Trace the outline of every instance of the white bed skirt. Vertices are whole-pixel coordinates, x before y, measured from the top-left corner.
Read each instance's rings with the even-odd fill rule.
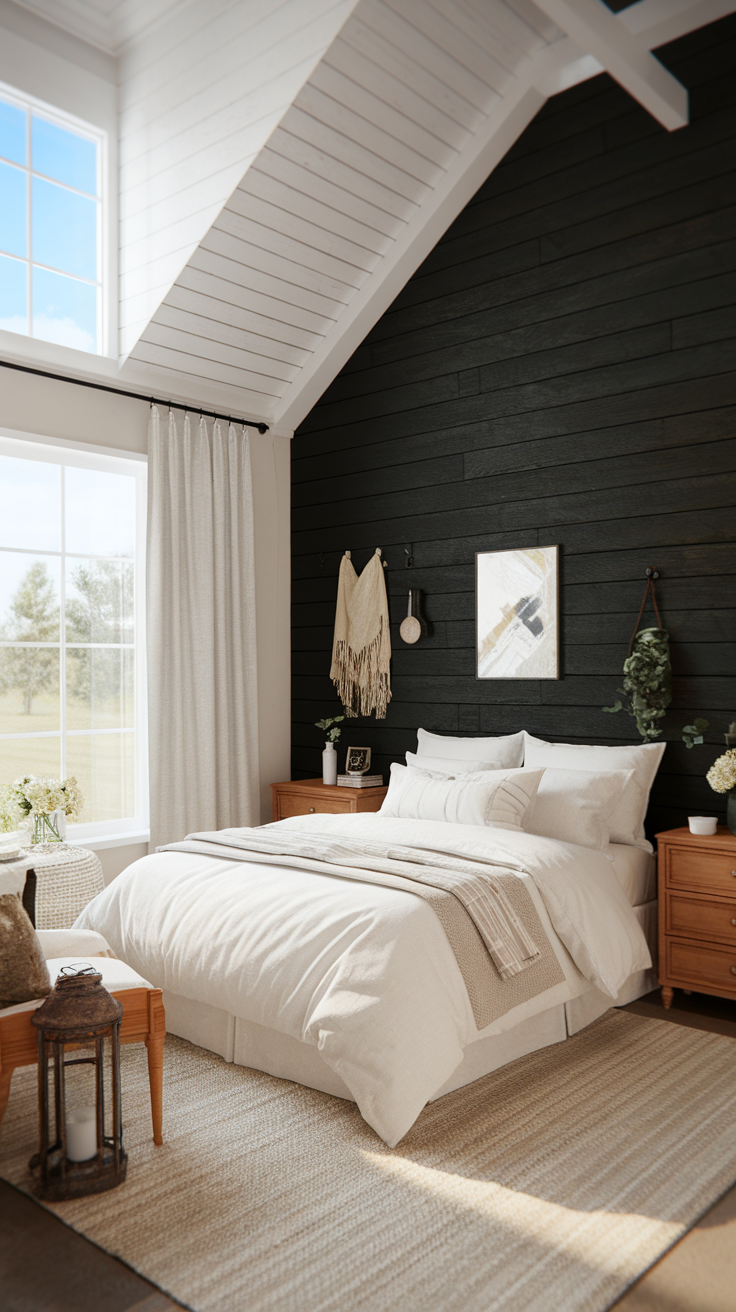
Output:
[[[324,1061],[317,1048],[276,1030],[232,1015],[221,1009],[164,991],[167,1031],[221,1056],[227,1061],[300,1083],[332,1095],[354,1101],[352,1094],[340,1077]],[[464,1086],[529,1053],[562,1041],[586,1027],[613,1006],[622,1006],[656,988],[657,900],[634,908],[651,950],[654,964],[651,969],[631,976],[614,1002],[592,986],[571,1001],[560,1003],[525,1020],[506,1032],[480,1039],[466,1048],[463,1059],[450,1078],[435,1094],[433,1100]]]

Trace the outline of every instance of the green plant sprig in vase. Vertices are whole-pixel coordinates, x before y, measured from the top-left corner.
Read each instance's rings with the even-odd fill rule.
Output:
[[[340,739],[341,731],[337,726],[344,720],[344,716],[324,718],[314,724],[325,733],[326,737],[325,747],[322,756],[322,777],[324,785],[333,786],[337,783],[337,756],[333,745]]]
[[[727,795],[727,825],[731,832],[736,836],[736,748],[730,748],[719,757],[707,772],[706,779],[712,789],[719,793]]]

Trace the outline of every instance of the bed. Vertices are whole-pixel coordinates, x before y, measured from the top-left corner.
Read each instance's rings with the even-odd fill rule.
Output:
[[[654,988],[653,952],[656,930],[654,862],[648,843],[606,843],[596,848],[508,827],[408,816],[400,814],[296,817],[254,830],[197,835],[135,862],[86,908],[76,926],[101,932],[117,955],[164,992],[168,1030],[236,1062],[355,1101],[367,1123],[392,1147],[402,1138],[427,1103],[527,1053],[568,1038],[614,1005],[622,1005]],[[511,1002],[487,1023],[468,983],[469,975],[427,890],[418,890],[415,861],[426,861],[442,873],[453,864],[503,880],[526,897],[536,942],[545,941],[547,984],[518,995],[518,980],[534,978],[533,969],[511,981]],[[420,769],[422,787],[450,789],[461,778],[464,798],[478,771],[448,779]],[[524,771],[506,767],[484,777],[505,775],[516,787]],[[632,771],[616,773],[630,782]],[[437,814],[436,790],[430,808]]]

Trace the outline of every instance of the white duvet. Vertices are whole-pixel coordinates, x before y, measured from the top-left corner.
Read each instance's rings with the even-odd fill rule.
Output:
[[[478,1034],[462,976],[441,924],[427,902],[414,894],[335,876],[182,852],[164,852],[139,859],[88,906],[75,924],[102,933],[117,955],[159,988],[211,1005],[316,1046],[351,1091],[364,1118],[391,1147],[406,1133],[427,1101],[444,1085],[461,1061],[465,1046],[585,990],[585,979],[614,998],[629,975],[652,964],[644,936],[604,853],[512,831],[368,815],[314,815],[279,822],[282,827],[328,831],[335,836],[385,837],[387,841],[429,848],[512,868],[524,880],[563,969],[566,980],[505,1015]]]

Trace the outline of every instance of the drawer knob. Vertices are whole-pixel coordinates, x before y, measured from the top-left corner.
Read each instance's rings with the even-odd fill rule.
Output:
[[[736,976],[736,965],[731,965],[730,970],[731,974]]]
[[[732,917],[730,922],[732,926],[736,926],[736,917]]]
[[[310,807],[309,809],[309,813],[314,813],[315,811],[315,807]]]

